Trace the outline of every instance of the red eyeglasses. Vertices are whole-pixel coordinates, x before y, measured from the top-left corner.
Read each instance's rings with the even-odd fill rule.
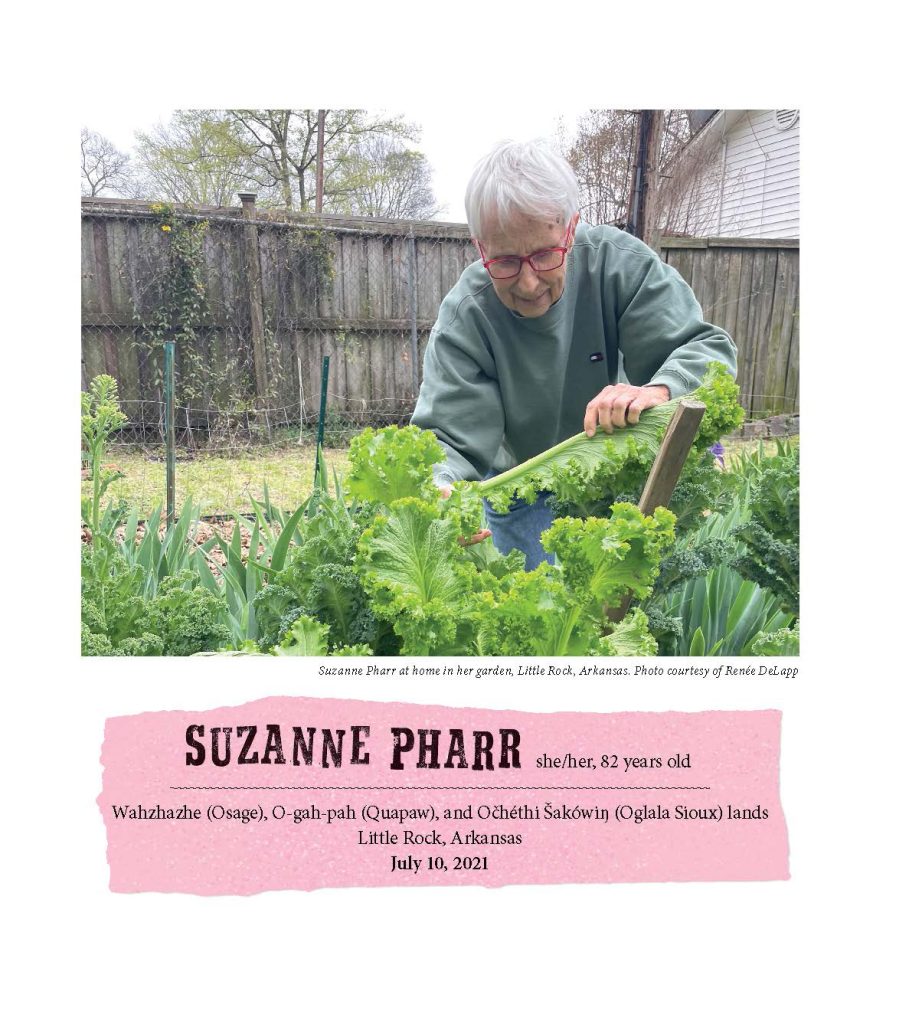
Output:
[[[505,256],[487,260],[481,243],[477,239],[477,245],[483,258],[483,265],[493,279],[500,280],[510,279],[519,275],[525,261],[537,273],[551,271],[557,269],[563,265],[568,249],[568,242],[573,227],[570,222],[562,246],[541,250],[526,256]]]

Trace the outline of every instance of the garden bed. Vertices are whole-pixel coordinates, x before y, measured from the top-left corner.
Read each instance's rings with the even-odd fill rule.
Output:
[[[283,450],[295,480],[291,499],[275,498],[274,449],[244,470],[250,514],[205,515],[198,500],[179,503],[179,517],[165,529],[159,504],[149,515],[140,503],[111,500],[125,464],[104,451],[104,442],[123,420],[116,407],[116,385],[107,377],[83,398],[83,445],[91,472],[83,502],[83,523],[91,523],[94,536],[83,547],[83,652],[90,654],[188,654],[222,650],[277,654],[528,655],[777,654],[798,651],[798,452],[796,444],[719,443],[742,423],[736,385],[716,363],[693,397],[706,411],[681,477],[666,504],[645,515],[636,505],[678,403],[648,409],[639,424],[608,436],[579,434],[491,481],[457,484],[444,500],[433,483],[432,466],[444,457],[434,434],[412,427],[362,431],[335,464],[346,469],[336,477],[323,460],[317,489],[303,483],[301,449]],[[484,497],[500,512],[517,496],[531,502],[542,491],[552,492],[556,519],[541,541],[555,561],[526,572],[521,552],[501,556],[488,540],[466,548],[458,541],[481,528]],[[180,464],[184,478],[192,469],[226,462],[198,456]],[[260,501],[252,491],[254,475],[262,478]]]

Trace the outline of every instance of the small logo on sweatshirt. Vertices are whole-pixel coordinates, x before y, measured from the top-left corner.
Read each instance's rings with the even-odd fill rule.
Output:
[[[590,362],[594,363],[603,361],[604,357],[603,353],[598,352],[590,353],[589,360]]]

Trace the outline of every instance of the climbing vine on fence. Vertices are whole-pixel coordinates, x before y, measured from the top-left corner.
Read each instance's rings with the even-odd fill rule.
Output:
[[[273,256],[279,276],[278,303],[273,309],[266,307],[265,339],[268,355],[269,377],[269,391],[275,394],[280,393],[288,376],[295,378],[296,368],[286,366],[277,338],[278,331],[288,326],[288,320],[294,320],[300,303],[310,316],[317,316],[321,299],[335,278],[333,236],[319,229],[295,228],[280,233]]]
[[[320,296],[331,284],[335,277],[334,252],[331,239],[322,230],[295,228],[288,232],[286,237],[287,255],[286,265],[291,272],[297,274],[303,285],[305,300],[317,304]]]
[[[161,237],[159,270],[155,277],[157,300],[151,309],[136,309],[135,318],[142,328],[140,344],[153,351],[161,348],[165,340],[175,340],[179,355],[180,369],[177,385],[179,403],[190,404],[216,391],[219,382],[213,378],[213,368],[203,356],[204,349],[200,342],[211,322],[211,311],[206,290],[204,245],[209,222],[180,216],[172,204],[162,202],[151,204],[155,225]],[[230,376],[225,368],[221,375],[227,381]],[[156,362],[156,376],[161,374],[160,364]]]

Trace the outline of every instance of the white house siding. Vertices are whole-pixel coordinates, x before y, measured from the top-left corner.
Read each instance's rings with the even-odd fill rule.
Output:
[[[716,234],[725,237],[776,238],[799,238],[799,123],[785,130],[777,128],[774,110],[744,111],[733,124],[733,117],[740,112],[726,112],[728,128],[725,135],[725,147],[720,151],[719,158],[722,162],[723,193],[721,206],[717,211]]]

